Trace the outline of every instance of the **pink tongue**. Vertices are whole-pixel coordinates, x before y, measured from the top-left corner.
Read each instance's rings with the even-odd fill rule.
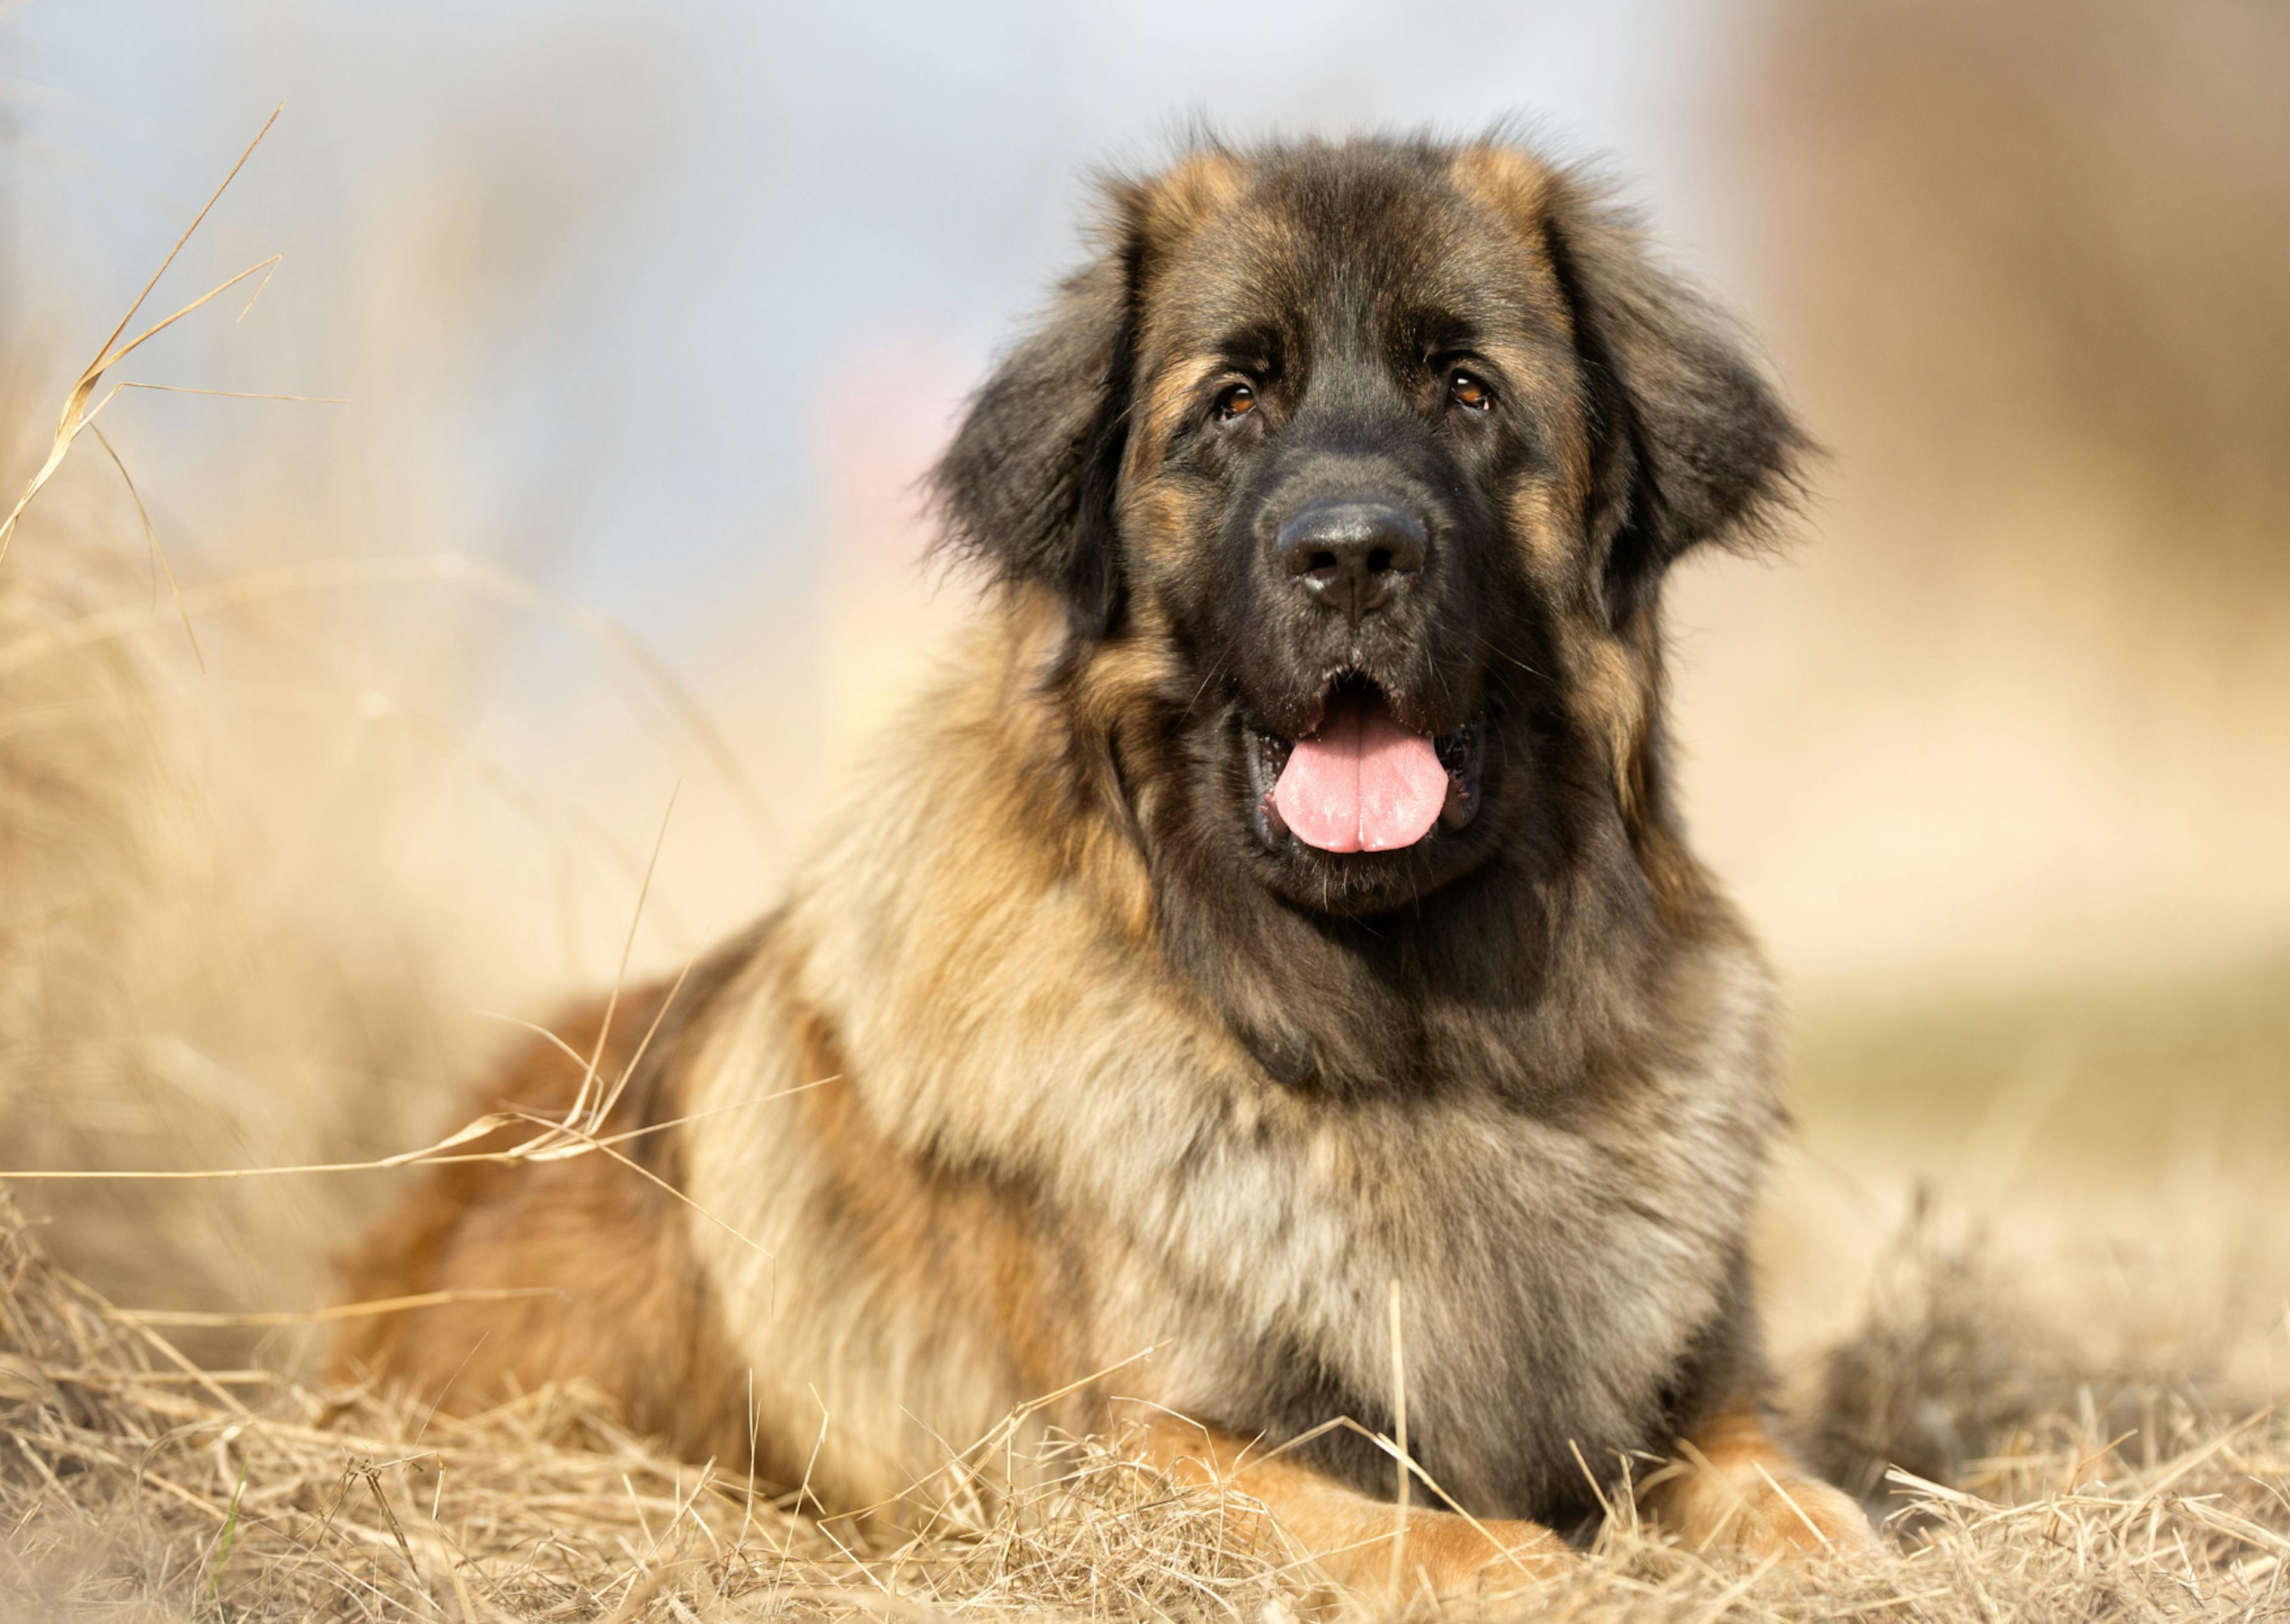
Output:
[[[1335,852],[1395,850],[1413,844],[1430,829],[1444,804],[1450,780],[1429,739],[1402,729],[1381,701],[1348,695],[1333,698],[1317,733],[1297,740],[1274,789],[1274,803],[1291,832],[1315,848]]]

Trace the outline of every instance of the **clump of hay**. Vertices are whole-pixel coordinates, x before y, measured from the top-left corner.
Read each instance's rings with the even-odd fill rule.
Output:
[[[1200,1617],[1276,1624],[1302,1615],[1424,1613],[1421,1599],[1347,1596],[1325,1588],[1253,1503],[1179,1486],[1106,1440],[1056,1439],[1042,1446],[1040,1487],[1013,1495],[957,1493],[912,1532],[870,1544],[800,1511],[801,1493],[749,1484],[743,1463],[678,1464],[625,1432],[596,1394],[552,1386],[471,1420],[449,1417],[368,1392],[325,1395],[265,1370],[207,1371],[46,1260],[13,1205],[0,1200],[0,1588],[27,1619],[627,1620],[1038,1616],[1118,1621]],[[1569,1576],[1533,1589],[1451,1605],[1458,1613],[1648,1620],[1903,1619],[1942,1624],[2010,1617],[2139,1620],[2290,1617],[2290,1426],[2272,1409],[2224,1423],[2169,1394],[2152,1395],[2160,1436],[2135,1440],[2093,1436],[2088,1415],[2022,1415],[2006,1452],[1973,1464],[1959,1487],[1894,1474],[1886,1486],[1894,1556],[1872,1565],[1750,1566],[1678,1548],[1624,1521],[1607,1529]]]
[[[321,1394],[266,1370],[202,1371],[161,1335],[47,1261],[15,1207],[0,1194],[0,1595],[24,1597],[27,1618],[135,1616],[268,1619],[686,1617],[954,1609],[999,1615],[1049,1610],[1078,1616],[1260,1615],[1307,1587],[1260,1508],[1183,1488],[1098,1443],[1062,1440],[1042,1447],[1043,1485],[1017,1497],[958,1493],[904,1544],[863,1552],[849,1532],[794,1511],[803,1493],[749,1486],[743,1465],[677,1463],[626,1433],[597,1395],[579,1387],[548,1387],[470,1420],[369,1393]]]

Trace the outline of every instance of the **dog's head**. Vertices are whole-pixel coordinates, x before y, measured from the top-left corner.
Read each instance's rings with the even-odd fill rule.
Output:
[[[1705,306],[1656,269],[1630,226],[1577,179],[1506,144],[1366,140],[1195,153],[1153,180],[1113,182],[1103,248],[980,392],[936,477],[950,536],[1011,581],[1055,592],[1070,626],[1069,669],[1125,649],[1161,701],[1156,783],[1172,829],[1225,849],[1286,902],[1331,915],[1381,913],[1457,881],[1533,824],[1557,784],[1586,756],[1628,819],[1659,786],[1657,588],[1669,564],[1695,545],[1749,536],[1788,489],[1800,436],[1757,372]]]

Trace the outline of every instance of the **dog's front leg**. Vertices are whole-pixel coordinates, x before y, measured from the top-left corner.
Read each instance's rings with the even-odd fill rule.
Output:
[[[1140,1412],[1144,1453],[1180,1484],[1238,1492],[1261,1503],[1289,1537],[1311,1555],[1324,1571],[1341,1583],[1364,1590],[1381,1589],[1397,1580],[1403,1596],[1426,1588],[1436,1596],[1515,1588],[1553,1575],[1571,1556],[1565,1543],[1542,1524],[1517,1520],[1473,1520],[1447,1510],[1413,1507],[1402,1525],[1395,1503],[1374,1499],[1292,1457],[1271,1453],[1262,1445],[1162,1412]]]

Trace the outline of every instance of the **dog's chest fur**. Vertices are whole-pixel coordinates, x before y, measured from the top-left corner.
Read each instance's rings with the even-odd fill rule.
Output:
[[[1696,1349],[1711,1326],[1735,1312],[1742,1241],[1767,1124],[1756,1010],[1741,1009],[1743,1024],[1690,1070],[1650,1073],[1628,1104],[1550,1120],[1476,1092],[1353,1105],[1253,1097],[1237,1082],[1194,1122],[1170,1180],[1132,1174],[1140,1217],[1130,1236],[1141,1268],[1165,1270],[1197,1313],[1170,1359],[1184,1401],[1230,1410],[1229,1426],[1293,1436],[1341,1414],[1389,1434],[1394,1405],[1390,1294],[1398,1294],[1413,1451],[1446,1490],[1477,1510],[1546,1517],[1589,1498],[1587,1471],[1611,1480],[1621,1451],[1666,1449],[1681,1410],[1694,1402]],[[1338,1430],[1315,1448],[1325,1463],[1371,1487],[1388,1487],[1393,1466],[1355,1431]]]
[[[973,787],[908,782],[868,797],[811,889],[797,897],[781,941],[795,997],[832,1023],[851,1086],[877,1130],[919,1165],[1009,1191],[1034,1213],[1066,1292],[1035,1309],[1077,1328],[1076,1378],[1152,1348],[1103,1385],[1245,1435],[1289,1438],[1341,1415],[1388,1430],[1392,1396],[1391,1295],[1397,1282],[1413,1450],[1445,1491],[1481,1514],[1551,1515],[1589,1502],[1589,1473],[1611,1480],[1620,1451],[1665,1447],[1718,1326],[1728,1353],[1741,1302],[1743,1235],[1771,1124],[1766,979],[1747,948],[1718,942],[1685,951],[1664,976],[1663,1043],[1605,1062],[1621,1073],[1533,1108],[1468,1078],[1337,1098],[1271,1080],[1229,1028],[1109,922],[1106,898],[1084,875],[990,857],[998,834]],[[694,1192],[714,1212],[777,1236],[772,1288],[730,1294],[735,1320],[806,1299],[803,1231],[786,1214],[805,1152],[782,1125],[752,1138],[731,1118],[708,1134]],[[996,1367],[993,1329],[985,1321],[867,1330],[913,1347],[911,1369],[966,1357]],[[1341,1428],[1309,1446],[1333,1469],[1380,1491],[1392,1481],[1389,1460]],[[783,1367],[805,1347],[835,1345],[792,1326],[749,1345]],[[725,1278],[764,1274],[704,1228]],[[995,1393],[995,1370],[969,1383],[935,1368],[942,1391]],[[865,1293],[862,1278],[820,1281],[820,1303]],[[760,1086],[752,1072],[725,1085],[725,1101]],[[941,1436],[976,1421],[947,1417]]]

